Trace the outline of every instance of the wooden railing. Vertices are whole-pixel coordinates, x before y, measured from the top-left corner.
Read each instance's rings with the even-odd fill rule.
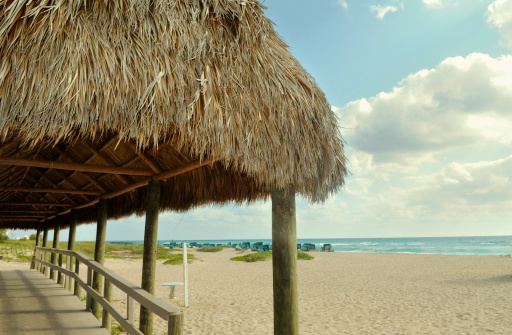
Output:
[[[168,322],[168,335],[182,335],[183,314],[179,310],[164,302],[127,280],[80,252],[50,248],[36,247],[34,258],[33,267],[47,276],[54,271],[58,271],[57,282],[80,297],[82,289],[86,291],[86,309],[90,311],[93,300],[99,303],[103,308],[103,315],[102,326],[108,328],[110,315],[130,334],[143,334],[134,324],[134,301],[136,301],[156,315]],[[110,304],[110,298],[113,285],[127,294],[127,308],[125,317]],[[94,271],[104,277],[104,290],[103,295],[92,288],[92,280]],[[83,281],[79,276],[80,264],[87,266],[87,282]],[[62,267],[62,255],[67,256],[66,268]],[[57,255],[59,255],[59,261],[57,265]],[[74,270],[70,269],[74,262]],[[53,255],[51,263],[50,255]]]

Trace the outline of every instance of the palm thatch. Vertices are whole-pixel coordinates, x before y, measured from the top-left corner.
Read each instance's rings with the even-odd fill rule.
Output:
[[[211,159],[216,162],[167,180],[161,203],[161,209],[184,210],[207,203],[244,202],[267,197],[272,186],[283,187],[293,184],[298,192],[313,202],[322,201],[342,187],[346,171],[343,144],[336,118],[320,88],[288,50],[258,1],[240,0],[111,0],[107,1],[65,0],[0,0],[0,133],[1,157],[33,158],[94,164],[150,168],[151,161],[166,171],[197,160]],[[110,192],[143,178],[135,176],[118,177],[110,175],[103,178],[99,186],[89,181],[102,175],[14,167],[3,165],[0,169],[0,185],[34,186],[36,181],[47,187],[64,186]],[[109,216],[116,217],[144,212],[145,188],[141,188],[111,199],[116,203]],[[66,201],[75,205],[87,202],[84,195],[44,195],[32,201]],[[0,192],[0,202],[28,200],[26,193],[19,192]],[[80,210],[80,222],[94,221],[96,211],[89,207]],[[36,223],[5,221],[0,226],[33,227]],[[148,160],[133,160],[134,152],[147,154]],[[103,156],[90,153],[102,148]],[[25,172],[10,178],[18,169]],[[32,205],[26,209],[42,208]]]

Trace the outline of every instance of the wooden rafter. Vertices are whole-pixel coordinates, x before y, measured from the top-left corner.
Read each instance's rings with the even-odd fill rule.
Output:
[[[152,170],[144,169],[121,167],[102,166],[76,163],[69,163],[50,161],[37,160],[14,158],[0,157],[0,165],[8,165],[25,166],[54,169],[71,170],[86,172],[92,172],[109,174],[113,174],[145,176],[152,176],[155,174]]]
[[[18,192],[39,193],[67,194],[73,194],[96,195],[101,195],[101,192],[97,191],[84,190],[70,189],[48,188],[40,188],[20,187],[4,186],[0,186],[0,191]]]
[[[41,220],[43,218],[36,217],[38,218],[34,218],[12,217],[4,218],[0,217],[0,221],[12,221],[14,222],[19,221],[17,222],[23,221],[27,221],[36,222]]]
[[[31,206],[52,207],[69,207],[73,206],[73,204],[57,202],[58,203],[50,202],[0,202],[0,207],[3,206]]]
[[[157,174],[161,173],[162,172],[160,168],[145,154],[138,150],[134,144],[130,142],[126,142],[126,143],[133,151],[136,155],[140,158]]]
[[[56,188],[56,185],[50,180],[46,177],[46,173],[49,171],[44,172],[44,173],[36,169],[33,171],[38,174],[40,176],[39,180],[32,183],[35,186],[39,185],[43,186],[42,181],[42,180],[46,180],[53,188]],[[55,199],[57,201],[62,201],[62,199],[59,199],[55,194],[51,193],[47,193],[47,194],[41,196],[39,200],[43,199],[48,195]],[[64,193],[64,198],[68,200],[68,201],[73,204],[77,203],[68,195]]]
[[[116,165],[112,160],[107,158],[101,153],[92,147],[88,142],[84,141],[82,143],[86,148],[88,150],[98,159],[104,164],[108,166],[114,166]],[[122,176],[119,174],[113,174],[126,185],[130,183],[130,182],[126,177]]]
[[[107,192],[106,191],[104,187],[100,184],[93,178],[86,173],[82,172],[81,171],[81,175],[85,177],[84,178],[88,180],[90,184],[89,183],[86,187],[90,185],[94,185],[97,189],[103,193]],[[59,151],[60,156],[69,160],[71,160],[71,159],[67,154],[66,152],[61,149],[57,146],[55,148],[58,153]],[[68,180],[76,173],[74,172],[65,178]]]
[[[213,164],[217,160],[213,159],[209,159],[200,161],[202,160],[195,161],[175,169],[164,172],[154,176],[132,184],[122,189],[105,194],[102,195],[101,198],[106,199],[112,198],[134,190],[141,187],[146,186],[150,180],[166,180],[173,177],[186,173],[204,166]],[[89,207],[94,205],[99,202],[100,197],[87,203],[78,205],[73,207],[72,209],[79,209]],[[66,214],[72,210],[68,209],[57,214],[58,215]]]
[[[38,213],[47,214],[51,214],[56,212],[56,210],[37,210],[21,209],[23,210],[17,209],[0,209],[0,213]]]

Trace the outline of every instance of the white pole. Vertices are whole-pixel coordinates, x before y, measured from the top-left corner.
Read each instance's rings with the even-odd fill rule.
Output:
[[[184,280],[184,303],[185,307],[188,307],[188,283],[187,264],[187,247],[186,243],[183,243],[183,260]]]

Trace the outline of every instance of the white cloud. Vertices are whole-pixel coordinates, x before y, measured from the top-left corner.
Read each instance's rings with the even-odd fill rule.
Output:
[[[389,93],[383,92],[374,97],[351,102],[338,112],[340,116],[343,135],[348,145],[358,151],[362,151],[372,155],[374,164],[394,164],[398,168],[405,165],[415,165],[432,159],[434,155],[454,148],[487,141],[493,141],[504,144],[512,144],[512,114],[509,109],[512,104],[512,56],[503,56],[496,59],[484,54],[475,53],[465,57],[448,58],[433,69],[420,71],[407,77]]]
[[[505,47],[512,48],[512,0],[496,0],[488,6],[488,9],[486,14],[488,23],[497,28],[500,32],[502,36],[502,43]]]
[[[439,9],[444,7],[444,5],[443,0],[423,0],[423,2],[427,8],[435,9]]]
[[[392,206],[398,209],[397,214],[406,212],[410,216],[420,219],[427,217],[439,217],[475,215],[481,214],[486,215],[512,212],[512,191],[512,155],[503,159],[462,164],[455,162],[451,163],[440,171],[430,175],[415,178],[419,186],[407,189],[395,189],[393,196],[388,196],[384,199],[391,199]]]
[[[337,3],[346,10],[350,9],[349,8],[348,3],[344,0],[337,0]]]
[[[398,9],[398,7],[394,6],[387,6],[374,5],[370,6],[370,8],[371,11],[378,19],[383,20],[386,14],[396,12]]]

